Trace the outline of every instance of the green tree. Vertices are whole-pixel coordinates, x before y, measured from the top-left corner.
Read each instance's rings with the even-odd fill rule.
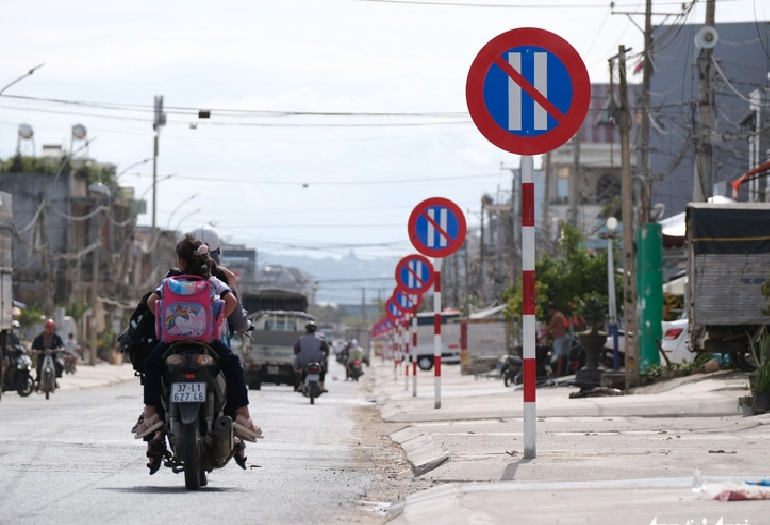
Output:
[[[569,225],[563,225],[563,235],[558,247],[556,256],[542,254],[535,264],[536,281],[535,285],[536,317],[545,322],[549,321],[549,314],[544,307],[547,302],[553,302],[566,315],[573,314],[578,302],[587,293],[595,293],[606,298],[608,291],[607,268],[607,252],[603,251],[594,255],[590,253],[583,243],[584,238],[579,230]],[[521,280],[515,286],[508,289],[505,295],[508,299],[508,308],[510,316],[517,317],[522,316],[523,294]],[[616,290],[621,290],[621,286],[616,286]]]
[[[21,314],[19,318],[19,323],[21,328],[30,328],[35,324],[40,322],[44,315],[40,304],[34,304],[34,305],[25,307],[21,310]]]

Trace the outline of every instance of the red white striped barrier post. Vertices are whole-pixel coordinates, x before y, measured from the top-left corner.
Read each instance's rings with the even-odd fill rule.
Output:
[[[403,334],[405,343],[404,348],[404,380],[405,378],[404,386],[404,390],[408,392],[409,386],[409,365],[410,367],[409,359],[411,358],[410,349],[409,326],[409,321],[410,315],[405,315],[405,321],[403,327]]]
[[[521,190],[522,198],[522,258],[523,280],[523,356],[524,365],[523,378],[524,424],[524,459],[532,459],[536,457],[536,347],[535,334],[536,330],[535,309],[535,245],[534,220],[535,216],[534,195],[534,161],[532,156],[521,156],[521,162],[522,186]]]
[[[434,266],[434,281],[433,285],[434,291],[434,409],[441,409],[441,358],[442,348],[441,325],[442,321],[441,308],[441,280],[442,258],[434,258],[433,264]]]
[[[417,397],[417,362],[416,357],[417,335],[416,327],[417,325],[417,319],[416,315],[412,316],[411,323],[411,336],[412,342],[411,351],[412,369],[413,397]]]

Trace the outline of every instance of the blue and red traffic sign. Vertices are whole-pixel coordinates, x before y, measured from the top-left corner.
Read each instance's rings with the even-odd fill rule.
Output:
[[[426,256],[441,258],[455,253],[462,245],[465,239],[466,231],[466,223],[465,218],[460,208],[450,200],[442,197],[433,197],[423,201],[415,207],[410,216],[408,224],[408,229],[411,242],[418,252]]]
[[[405,314],[398,307],[392,299],[389,299],[385,305],[386,315],[394,324]]]
[[[399,309],[403,312],[409,314],[414,314],[421,303],[422,299],[421,295],[409,293],[396,289],[393,294],[392,299]]]
[[[579,129],[588,111],[591,95],[590,78],[583,62],[576,50],[563,38],[540,28],[519,28],[506,32],[494,38],[483,47],[471,65],[466,82],[466,101],[470,115],[481,133],[497,147],[518,155],[539,155],[557,148],[567,142]]]
[[[397,289],[408,293],[417,294],[422,294],[432,286],[434,275],[433,267],[429,259],[421,255],[414,254],[405,257],[400,260],[396,268],[395,276]]]

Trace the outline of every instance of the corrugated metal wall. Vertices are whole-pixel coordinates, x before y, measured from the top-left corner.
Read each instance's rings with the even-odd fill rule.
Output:
[[[695,256],[695,271],[690,280],[694,295],[693,321],[699,325],[732,326],[745,324],[770,325],[770,317],[762,314],[760,309],[768,307],[768,300],[761,294],[761,286],[770,276],[770,254],[718,255],[707,254]]]

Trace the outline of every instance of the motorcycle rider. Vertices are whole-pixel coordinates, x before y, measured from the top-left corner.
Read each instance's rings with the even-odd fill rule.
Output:
[[[42,370],[44,359],[44,350],[49,349],[57,350],[64,347],[64,343],[60,336],[55,332],[56,326],[54,319],[49,318],[45,320],[44,331],[35,338],[32,344],[32,351],[37,354],[36,373],[36,387],[39,388],[42,377]],[[61,377],[61,364],[54,357],[55,377]]]
[[[294,347],[295,359],[294,363],[295,373],[295,391],[302,391],[303,372],[305,367],[312,362],[321,362],[320,382],[320,387],[322,392],[329,392],[325,387],[326,363],[330,350],[327,342],[315,335],[317,327],[315,321],[311,320],[305,325],[306,333],[298,339]]]
[[[208,344],[220,357],[220,366],[227,380],[227,389],[228,405],[234,409],[235,420],[233,426],[235,437],[252,442],[263,435],[260,428],[253,424],[249,412],[248,392],[240,359],[220,340],[215,340]],[[176,249],[180,270],[188,275],[196,275],[209,280],[216,292],[224,302],[225,316],[230,315],[237,304],[233,293],[225,283],[211,275],[212,260],[208,254],[210,249],[206,244],[190,235],[186,235],[177,245]],[[144,390],[145,409],[143,421],[136,427],[135,438],[140,439],[160,431],[164,424],[156,408],[161,404],[163,359],[164,352],[169,348],[170,344],[160,342],[146,358]],[[151,312],[155,315],[156,301],[162,297],[162,284],[148,297],[147,304]],[[153,474],[159,467],[160,459],[156,458],[154,463],[147,464]],[[245,455],[235,461],[245,468]]]
[[[352,364],[356,361],[361,361],[363,357],[363,351],[360,347],[357,340],[354,339],[350,341],[350,346],[346,363],[346,381],[349,377],[350,373]]]
[[[18,320],[12,320],[12,329],[9,335],[8,342],[7,340],[4,356],[0,365],[0,377],[5,377],[5,373],[8,366],[10,366],[10,357],[16,352],[16,348],[21,345],[17,333],[20,327],[20,324]]]
[[[211,275],[228,285],[237,301],[235,308],[227,318],[228,330],[228,347],[230,337],[233,332],[248,333],[252,328],[251,322],[247,317],[247,313],[242,304],[241,298],[236,286],[236,278],[233,272],[220,265],[221,245],[220,239],[216,231],[209,225],[204,224],[186,234],[204,243],[209,249],[209,257],[214,263],[211,268]],[[143,423],[145,416],[144,411],[139,416],[131,432],[135,434],[139,426]],[[166,278],[184,274],[179,268],[172,268],[166,274]]]

